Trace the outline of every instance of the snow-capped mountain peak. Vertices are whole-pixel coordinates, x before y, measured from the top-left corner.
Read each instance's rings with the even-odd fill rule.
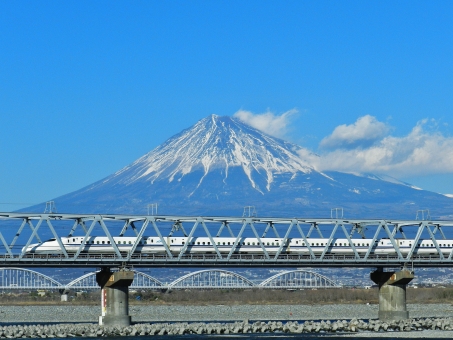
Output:
[[[134,171],[133,175],[124,180],[130,182],[142,179],[146,179],[152,183],[157,180],[179,181],[186,175],[196,170],[201,170],[203,174],[199,180],[199,186],[207,174],[214,169],[223,169],[224,179],[228,178],[229,170],[233,167],[241,167],[253,187],[257,189],[256,176],[266,177],[266,190],[270,190],[274,175],[284,173],[309,173],[315,169],[301,159],[297,152],[302,148],[296,145],[270,136],[243,123],[235,118],[224,116],[211,115],[201,120],[194,125],[168,140],[163,144],[140,158],[129,166],[117,172],[112,179],[126,172]]]

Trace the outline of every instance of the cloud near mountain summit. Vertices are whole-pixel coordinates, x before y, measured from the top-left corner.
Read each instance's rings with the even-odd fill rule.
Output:
[[[240,110],[235,113],[234,117],[251,126],[272,136],[282,138],[287,134],[291,119],[299,112],[295,109],[290,109],[292,110],[287,111],[280,115],[276,115],[268,110],[266,113],[255,114],[249,111],[244,110]]]

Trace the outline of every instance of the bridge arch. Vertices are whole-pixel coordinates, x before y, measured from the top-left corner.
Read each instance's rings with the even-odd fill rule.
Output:
[[[100,288],[96,281],[96,273],[98,272],[90,272],[86,274],[85,274],[80,277],[75,279],[69,283],[65,285],[65,289],[96,289]]]
[[[156,288],[163,286],[163,284],[157,279],[147,274],[138,271],[134,271],[134,279],[132,284],[129,288],[139,288],[143,289]],[[96,272],[90,272],[72,281],[65,286],[66,289],[98,289],[99,287],[96,280]]]
[[[340,288],[341,286],[325,276],[312,271],[300,270],[292,270],[288,271],[281,272],[265,280],[259,284],[259,287],[266,288],[281,288],[285,289],[298,288]]]
[[[215,269],[213,270],[201,270],[187,274],[175,280],[168,285],[168,289],[177,288],[215,288],[244,288],[253,287],[256,285],[248,279],[236,273],[224,270]]]
[[[142,272],[134,271],[134,280],[131,286],[129,287],[134,288],[141,288],[145,289],[154,288],[159,288],[163,286],[163,283],[157,279],[147,274]]]
[[[59,282],[48,276],[38,272],[31,270],[22,268],[12,267],[6,268],[2,267],[4,268],[0,268],[0,288],[3,289],[59,289],[63,287]]]

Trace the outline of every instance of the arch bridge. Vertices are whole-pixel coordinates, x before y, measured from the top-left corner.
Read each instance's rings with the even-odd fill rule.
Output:
[[[257,288],[264,289],[268,288],[273,289],[293,289],[316,288],[340,288],[341,286],[333,281],[322,275],[311,271],[301,270],[295,270],[285,271],[276,274],[260,283],[256,283],[241,275],[230,271],[215,269],[210,270],[201,270],[186,274],[168,284],[164,284],[159,280],[143,272],[134,271],[134,279],[130,289],[158,289],[162,290],[181,289],[236,289]],[[0,268],[0,290],[27,290],[31,289],[62,290],[84,290],[99,289],[96,279],[96,272],[91,272],[73,280],[67,284],[63,284],[48,276],[32,270],[19,268]]]

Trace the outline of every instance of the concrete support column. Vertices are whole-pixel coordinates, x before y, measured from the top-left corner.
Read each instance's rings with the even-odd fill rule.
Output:
[[[101,299],[102,313],[99,319],[99,325],[108,325],[129,326],[131,323],[131,318],[129,314],[128,299],[128,287],[132,284],[134,276],[134,272],[129,270],[120,270],[116,272],[111,272],[110,268],[106,267],[96,274],[96,280],[101,288]]]
[[[384,272],[381,268],[369,274],[372,281],[379,285],[379,320],[385,321],[390,320],[403,320],[409,318],[409,313],[406,308],[406,286],[414,277],[414,272],[404,269],[398,272]]]

